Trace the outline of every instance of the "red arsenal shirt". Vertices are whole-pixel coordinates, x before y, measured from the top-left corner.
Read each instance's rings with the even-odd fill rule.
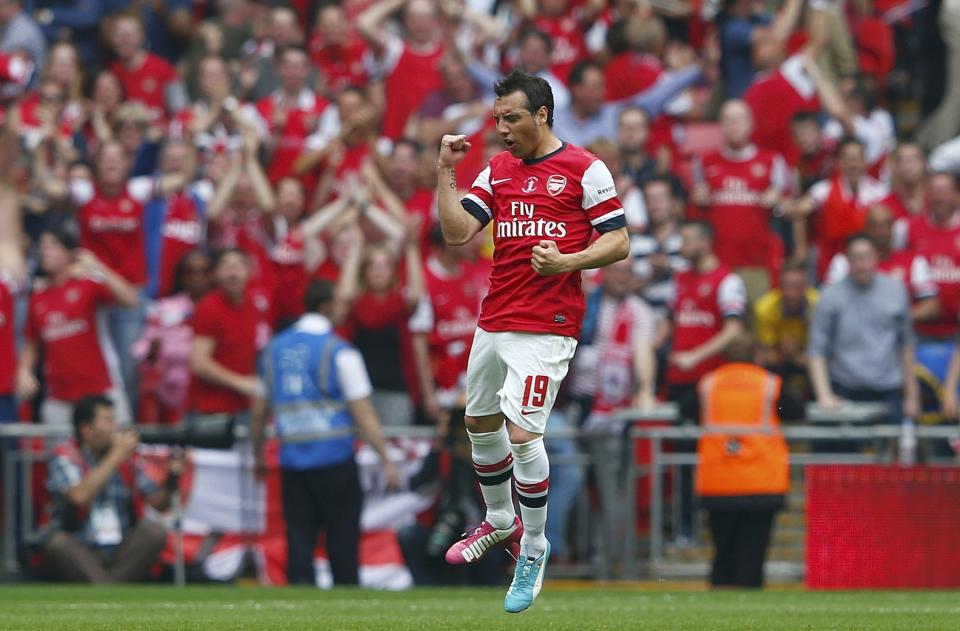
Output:
[[[918,333],[935,337],[953,337],[960,329],[958,318],[960,314],[960,214],[956,215],[945,227],[935,226],[929,219],[926,213],[911,219],[907,226],[906,247],[924,256],[929,263],[933,279],[938,288],[941,308],[939,318],[932,322],[916,323],[916,329]]]
[[[553,240],[562,254],[582,251],[590,243],[594,229],[602,233],[625,227],[625,216],[611,174],[603,162],[582,148],[564,143],[559,149],[541,158],[526,160],[515,159],[508,151],[497,154],[480,174],[462,202],[464,209],[483,223],[494,222],[494,259],[489,292],[483,302],[478,326],[486,331],[514,331],[557,334],[574,337],[579,335],[584,309],[580,272],[541,277],[531,266],[532,248],[543,240]]]
[[[16,292],[13,281],[0,273],[0,396],[10,395],[14,390],[14,377],[16,366],[16,356],[14,330],[15,326],[14,297]]]
[[[222,290],[216,289],[197,303],[193,321],[195,335],[211,338],[215,344],[212,358],[228,369],[241,375],[255,376],[257,354],[269,341],[272,318],[269,300],[263,292],[257,289],[248,289],[243,302],[238,305],[233,304]],[[194,375],[189,389],[189,409],[201,413],[232,413],[248,410],[250,403],[247,397],[231,389],[208,383]]]
[[[165,89],[169,83],[177,81],[179,77],[174,67],[163,58],[148,52],[141,64],[138,68],[129,68],[119,61],[114,62],[109,66],[110,71],[116,75],[122,86],[126,100],[131,101],[138,101],[162,115],[165,110]]]
[[[434,258],[429,258],[424,266],[425,276],[433,325],[429,334],[430,354],[436,384],[441,389],[457,388],[461,375],[465,372],[480,309],[483,287],[479,278],[463,265],[457,274],[449,272]]]
[[[58,286],[52,286],[35,293],[30,298],[25,333],[27,339],[35,341],[44,353],[45,380],[50,398],[73,403],[88,394],[100,394],[109,390],[112,384],[101,347],[96,318],[98,308],[112,303],[114,298],[108,287],[101,282],[90,279],[72,279]]]

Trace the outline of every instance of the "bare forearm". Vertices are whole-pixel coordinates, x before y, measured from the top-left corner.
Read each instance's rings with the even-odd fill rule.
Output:
[[[429,356],[429,350],[427,338],[426,334],[417,334],[413,336],[412,343],[418,380],[424,399],[435,396],[435,386],[431,364]]]
[[[76,506],[86,506],[98,495],[112,477],[121,463],[115,453],[111,451],[95,466],[89,472],[78,484],[68,490],[67,499]]]
[[[634,369],[637,381],[637,392],[654,394],[655,387],[656,361],[653,346],[647,341],[640,342],[635,350],[634,361]]]
[[[191,360],[191,365],[192,371],[195,376],[217,386],[225,387],[231,389],[240,393],[244,393],[243,383],[246,376],[232,371],[210,357]]]
[[[128,282],[107,266],[101,265],[99,271],[105,283],[110,290],[118,304],[124,307],[130,308],[136,306],[138,302],[138,298],[136,290]]]
[[[936,319],[939,315],[940,311],[939,300],[935,297],[931,297],[917,302],[911,309],[911,318],[913,322],[923,322]]]
[[[960,384],[960,345],[953,350],[944,383],[944,390],[950,392],[955,392]]]
[[[691,352],[696,355],[699,363],[718,355],[724,351],[729,343],[738,335],[743,331],[743,322],[738,318],[727,318],[721,331],[699,346],[694,348]]]
[[[251,408],[250,425],[252,452],[255,456],[259,456],[262,452],[263,446],[265,441],[264,436],[264,430],[266,426],[267,418],[267,404],[266,400],[260,397],[256,397],[253,401]]]
[[[832,388],[829,381],[826,360],[819,356],[809,357],[808,364],[808,369],[815,395],[819,399],[827,398],[833,394]]]
[[[599,268],[624,259],[629,255],[629,237],[625,227],[611,232],[604,233],[584,250],[568,255],[568,263],[569,271],[575,271]]]
[[[389,458],[381,425],[374,408],[368,399],[361,399],[348,404],[353,419],[362,436],[373,448],[379,456],[382,462],[387,462]]]
[[[901,359],[903,378],[904,383],[903,388],[904,394],[908,396],[918,393],[919,385],[916,378],[915,369],[915,349],[911,344],[904,347],[901,353]]]
[[[437,197],[439,218],[444,238],[450,245],[462,245],[468,243],[482,228],[479,221],[464,210],[460,202],[455,168],[440,166],[438,170],[438,178]]]

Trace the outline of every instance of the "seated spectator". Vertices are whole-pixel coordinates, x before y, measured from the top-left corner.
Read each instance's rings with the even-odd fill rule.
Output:
[[[358,229],[354,238],[352,251],[342,270],[337,289],[338,306],[333,322],[346,327],[347,336],[360,352],[369,370],[374,392],[371,399],[379,417],[385,425],[406,425],[412,423],[414,416],[414,402],[410,394],[419,390],[415,384],[433,382],[428,375],[415,374],[428,367],[418,362],[410,369],[412,351],[410,346],[408,322],[423,299],[425,290],[418,240],[412,234],[407,236],[403,251],[407,282],[404,287],[400,284],[398,270],[399,258],[386,246],[365,248],[364,240]],[[414,333],[425,334],[429,331],[425,328]]]
[[[783,378],[784,388],[801,401],[809,398],[809,383],[807,379],[807,362],[806,353],[809,329],[819,297],[818,290],[809,286],[805,262],[786,262],[781,273],[779,287],[768,292],[755,303],[753,314],[758,348],[758,363]]]
[[[190,367],[191,346],[194,333],[192,323],[196,303],[210,290],[212,264],[208,255],[201,250],[194,250],[183,255],[177,263],[170,295],[153,304],[148,313],[144,332],[131,349],[131,354],[140,363],[138,422],[148,424],[175,424],[184,418],[191,376]]]
[[[20,353],[17,371],[17,394],[21,401],[30,401],[39,393],[39,384],[33,374],[42,355],[46,397],[41,407],[40,418],[44,424],[62,427],[69,426],[73,405],[88,393],[109,394],[117,407],[117,416],[122,423],[130,423],[131,412],[120,377],[107,358],[115,357],[116,349],[104,347],[98,332],[97,317],[99,308],[117,303],[122,307],[134,308],[138,301],[135,289],[123,278],[89,251],[78,249],[75,235],[61,225],[45,229],[40,238],[40,268],[46,275],[46,280],[39,282],[30,298],[24,335],[25,341]]]
[[[893,250],[893,233],[894,219],[890,209],[880,203],[874,206],[868,211],[864,234],[871,239],[877,251],[878,259],[877,271],[897,279],[905,285],[911,297],[911,318],[914,323],[919,324],[938,319],[939,313],[938,289],[926,258],[911,250]],[[837,254],[832,261],[827,276],[826,283],[831,284],[842,281],[849,274],[849,262],[844,254]]]
[[[141,102],[148,110],[154,121],[165,118],[185,108],[189,102],[186,90],[175,68],[162,58],[148,51],[144,46],[144,33],[143,24],[139,17],[131,14],[120,14],[112,20],[109,30],[109,40],[116,58],[109,68],[117,77],[123,87],[124,96],[129,100]]]
[[[176,490],[183,467],[182,454],[170,460],[165,481],[159,486],[146,476],[135,457],[139,442],[137,434],[130,430],[119,430],[112,402],[103,396],[86,396],[78,401],[72,415],[75,435],[71,441],[57,447],[50,463],[47,485],[52,497],[51,531],[44,542],[44,561],[52,579],[93,583],[133,582],[145,580],[166,543],[166,531],[162,524],[142,516],[145,503],[160,512],[170,508],[171,493]]]
[[[902,282],[877,272],[878,254],[874,242],[861,232],[848,238],[846,250],[851,272],[844,280],[823,290],[814,315],[807,352],[810,377],[819,405],[827,409],[836,408],[842,400],[885,403],[888,408],[887,422],[899,422],[902,417],[916,418],[920,411],[919,388],[914,372],[914,339],[910,316],[910,303],[907,291]]]
[[[681,246],[679,201],[675,198],[670,180],[663,178],[654,178],[644,184],[643,189],[648,217],[648,224],[643,232],[631,236],[631,256],[634,262],[634,274],[640,282],[640,294],[660,319],[667,315],[667,305],[675,290],[674,275],[689,268],[688,264],[681,254]]]

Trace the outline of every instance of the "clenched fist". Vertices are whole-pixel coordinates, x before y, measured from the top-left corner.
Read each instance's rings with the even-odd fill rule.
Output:
[[[568,261],[568,257],[559,251],[555,242],[547,240],[541,240],[540,243],[532,248],[532,257],[531,261],[533,269],[540,275],[547,276],[569,272]]]

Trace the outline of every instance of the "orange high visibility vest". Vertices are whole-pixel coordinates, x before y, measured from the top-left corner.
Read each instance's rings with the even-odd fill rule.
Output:
[[[784,495],[789,489],[789,459],[787,445],[779,431],[780,422],[777,407],[781,386],[781,379],[758,366],[744,363],[732,363],[724,366],[704,376],[698,385],[702,427],[710,431],[698,440],[698,465],[696,471],[695,484],[697,495],[714,497],[725,496]],[[721,428],[754,428],[761,430],[756,434],[723,434]]]

